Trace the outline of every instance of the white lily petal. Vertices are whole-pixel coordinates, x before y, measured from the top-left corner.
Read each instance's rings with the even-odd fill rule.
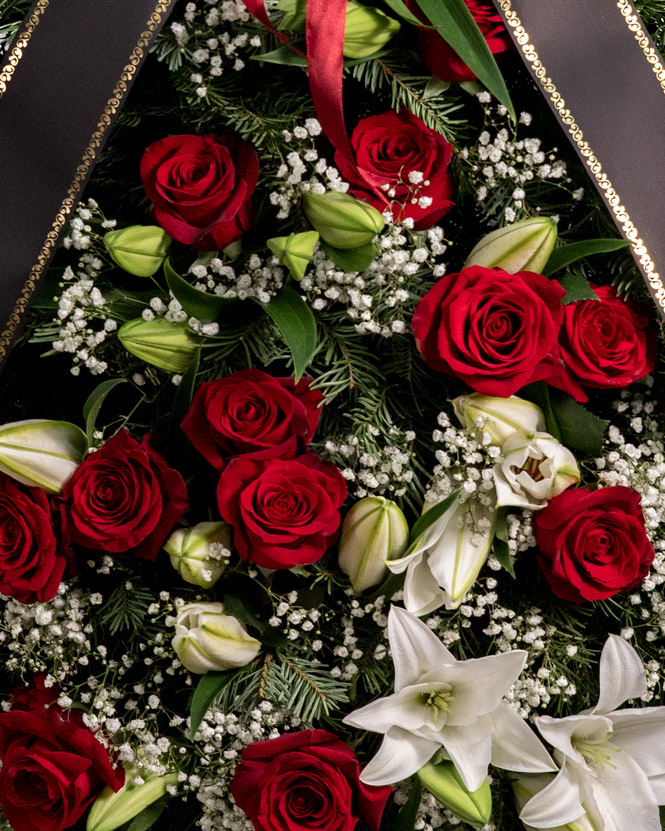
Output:
[[[366,784],[377,786],[391,784],[407,778],[415,773],[425,764],[429,761],[439,748],[438,743],[414,735],[400,728],[393,728],[384,737],[382,744],[377,753],[360,774],[360,780]]]
[[[649,777],[648,781],[658,805],[665,805],[665,773],[654,777]]]
[[[408,686],[400,692],[390,696],[376,700],[355,711],[344,719],[344,723],[358,728],[380,733],[387,733],[392,727],[396,726],[410,731],[417,730],[431,721],[429,709],[423,704],[423,696],[431,688],[431,684]]]
[[[452,726],[461,726],[472,723],[480,715],[491,713],[500,706],[503,696],[507,693],[519,676],[526,662],[527,653],[521,649],[509,652],[477,659],[469,659],[458,663],[446,672],[446,681],[452,685],[454,698],[446,724]]]
[[[467,726],[453,727],[446,727],[441,736],[441,741],[446,751],[449,755],[468,790],[473,791],[478,790],[488,773],[488,768],[491,758],[491,719],[487,716],[481,716],[475,723]]]
[[[520,818],[524,823],[539,829],[554,829],[579,819],[584,816],[585,810],[582,804],[582,797],[579,784],[572,775],[565,763],[551,783],[534,795],[526,804],[520,813]]]
[[[544,716],[536,718],[536,725],[543,738],[566,757],[581,765],[585,763],[584,756],[572,745],[573,738],[597,742],[606,740],[612,734],[612,723],[610,719],[600,715],[580,714],[561,718],[553,718],[549,716]]]
[[[602,651],[600,661],[600,695],[598,703],[590,712],[604,714],[617,709],[621,704],[630,699],[638,698],[647,691],[645,671],[643,664],[634,648],[622,637],[611,635],[607,640]]]
[[[535,733],[526,722],[514,709],[504,702],[491,714],[492,724],[492,764],[496,767],[512,771],[528,773],[542,773],[558,770],[546,749]]]
[[[658,776],[665,773],[665,707],[658,706],[648,708],[621,710],[607,714],[613,725],[612,742],[630,755],[633,759],[644,771],[648,777]]]
[[[417,683],[421,675],[441,664],[455,665],[456,660],[452,654],[432,631],[414,615],[402,608],[393,606],[390,611],[388,622],[388,634],[395,670],[395,690],[398,692],[407,686]]]
[[[531,510],[537,510],[545,506],[540,501],[527,498],[523,491],[517,491],[512,488],[502,471],[500,465],[495,465],[493,472],[494,482],[497,495],[496,507],[519,507]]]
[[[448,597],[445,591],[439,587],[429,568],[427,560],[428,555],[421,553],[417,555],[419,559],[411,562],[408,567],[404,584],[404,605],[408,611],[420,617],[430,613],[447,603]]]
[[[428,550],[437,542],[445,530],[451,518],[456,513],[460,498],[456,498],[447,510],[424,531],[409,550],[407,556],[412,557],[417,554]],[[434,503],[424,502],[422,514],[424,515],[439,503]]]

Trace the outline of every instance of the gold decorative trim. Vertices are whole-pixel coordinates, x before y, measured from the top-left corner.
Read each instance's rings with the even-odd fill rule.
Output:
[[[602,167],[601,163],[593,152],[582,131],[553,81],[549,76],[518,15],[512,8],[512,0],[498,0],[514,38],[546,94],[548,95],[561,121],[568,131],[572,140],[577,146],[610,209],[621,226],[623,235],[630,242],[642,270],[646,276],[661,313],[665,316],[665,287],[647,248],[622,201]],[[660,65],[657,54],[651,59],[645,50],[647,57],[654,66],[654,71],[660,80],[659,72],[664,71],[662,86],[665,81],[665,72],[661,66],[656,70],[655,61]],[[617,5],[625,15],[624,9],[629,6],[626,0],[618,0]],[[632,29],[633,21],[629,20],[629,25]],[[641,42],[636,32],[636,39]]]
[[[9,56],[8,62],[0,72],[0,98],[4,94],[29,43],[33,33],[37,27],[46,9],[50,5],[50,0],[40,0],[25,22],[23,30],[16,40]]]
[[[630,31],[634,33],[635,39],[641,48],[647,60],[651,65],[654,73],[664,93],[665,91],[665,68],[662,63],[659,55],[657,51],[652,45],[649,35],[643,30],[641,20],[628,0],[618,0],[616,6],[620,11],[626,22]]]
[[[78,166],[74,179],[62,203],[38,257],[37,263],[32,269],[23,287],[14,309],[0,336],[0,361],[5,359],[15,335],[28,308],[30,299],[49,262],[58,240],[79,197],[86,179],[97,158],[97,154],[118,110],[121,105],[155,32],[161,24],[164,17],[169,11],[172,0],[159,0],[147,23],[115,88],[109,100]],[[40,0],[41,14],[51,0]],[[35,30],[36,22],[30,33]],[[20,53],[16,63],[20,60]]]

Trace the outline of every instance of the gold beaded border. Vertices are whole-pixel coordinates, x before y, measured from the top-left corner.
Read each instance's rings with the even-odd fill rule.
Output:
[[[24,315],[29,307],[29,302],[49,262],[58,240],[79,197],[86,179],[97,158],[97,154],[118,110],[121,106],[125,96],[156,31],[169,11],[173,0],[159,0],[131,54],[129,63],[124,67],[121,77],[117,83],[78,166],[74,179],[63,201],[39,254],[36,265],[32,269],[22,289],[13,311],[0,336],[0,361],[5,359]],[[39,7],[43,6],[41,14],[51,0],[40,0]],[[15,48],[25,41],[22,35]],[[20,52],[12,70],[11,75],[21,56]],[[30,33],[34,32],[35,23]]]
[[[665,68],[662,63],[659,54],[652,44],[650,37],[642,28],[642,22],[635,10],[627,0],[618,0],[616,5],[623,17],[630,31],[633,32],[635,39],[641,48],[657,79],[663,92],[665,92]]]
[[[39,0],[39,1],[24,23],[24,28],[20,35],[16,38],[7,63],[0,72],[0,98],[4,94],[29,43],[33,33],[39,24],[43,15],[50,3],[50,0]]]
[[[620,224],[623,235],[630,242],[641,268],[647,279],[661,313],[665,318],[665,287],[647,248],[621,199],[591,148],[570,110],[566,106],[565,100],[558,91],[554,82],[549,76],[518,15],[513,9],[511,0],[498,0],[498,5],[502,12],[517,44],[545,93],[549,96],[557,114],[579,150],[616,220]],[[617,5],[623,12],[628,3],[624,0],[618,0]],[[650,60],[659,79],[662,68],[656,69],[654,60]],[[661,85],[665,91],[665,71]]]

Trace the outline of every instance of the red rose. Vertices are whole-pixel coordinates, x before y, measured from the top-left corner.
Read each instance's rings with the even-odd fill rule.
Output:
[[[233,136],[203,135],[176,135],[159,140],[147,148],[141,163],[141,176],[147,196],[153,202],[156,221],[176,240],[203,250],[223,249],[238,239],[249,227],[252,211],[250,198],[255,188],[258,176],[258,159],[251,145]]]
[[[81,715],[74,711],[64,715],[56,705],[49,708],[19,709],[0,714],[0,804],[14,831],[57,831],[74,826],[106,784],[116,791],[123,786],[125,773],[121,766],[114,768],[104,745],[94,737],[84,725]]]
[[[308,453],[292,459],[259,460],[240,456],[231,461],[222,473],[217,490],[217,501],[222,518],[234,527],[234,543],[241,558],[267,568],[282,569],[314,562],[321,558],[336,536],[340,523],[339,509],[346,499],[347,490],[345,481],[335,466],[322,460],[314,454]]]
[[[352,133],[351,142],[355,157],[355,164],[338,151],[335,162],[341,174],[352,186],[350,192],[356,197],[369,203],[381,212],[391,203],[395,221],[413,217],[415,229],[430,228],[454,205],[451,200],[452,184],[449,169],[453,146],[437,132],[427,127],[422,120],[403,108],[398,112],[393,110],[360,120]],[[382,190],[368,190],[368,181],[390,186]],[[363,171],[369,174],[367,180],[363,175]]]
[[[140,444],[123,429],[86,459],[65,486],[63,514],[65,527],[72,541],[88,548],[118,553],[133,550],[136,556],[148,560],[154,560],[166,537],[188,508],[187,490],[180,473],[169,467],[163,458],[150,445],[148,437]]]
[[[243,750],[241,763],[236,767],[231,787],[234,800],[249,817],[257,831],[353,831],[361,819],[369,831],[378,831],[386,801],[391,794],[392,788],[366,785],[359,780],[360,766],[352,750],[336,736],[322,729],[283,734],[275,739],[252,744]]]
[[[656,365],[657,337],[647,318],[641,314],[636,306],[618,297],[616,289],[610,286],[593,286],[594,290],[601,300],[578,301],[564,307],[564,320],[559,339],[561,356],[567,368],[583,387],[612,388],[627,386],[651,372]]]
[[[36,673],[33,678],[30,686],[22,685],[13,690],[11,696],[11,710],[40,710],[46,707],[55,706],[62,690],[57,684],[47,688],[45,684],[46,676],[44,673]]]
[[[55,595],[68,563],[55,534],[50,504],[44,490],[22,486],[4,474],[0,472],[0,593],[26,604],[51,600]]]
[[[593,491],[585,489],[568,490],[551,500],[546,508],[537,514],[535,524],[536,539],[540,550],[539,563],[553,591],[557,596],[575,603],[610,598],[619,592],[631,589],[644,579],[654,558],[654,550],[646,535],[643,513],[640,506],[640,495],[631,488],[616,486]]]
[[[314,434],[320,415],[319,405],[323,399],[322,393],[310,389],[311,379],[301,379],[296,386],[292,378],[274,378],[258,369],[240,370],[229,377],[202,384],[195,393],[191,408],[182,424],[182,428],[196,449],[220,472],[232,457],[239,455],[261,458],[289,453],[301,442],[307,445]]]
[[[549,378],[553,371],[552,353],[557,351],[557,338],[563,315],[560,302],[565,293],[559,284],[539,274],[528,272],[508,273],[500,269],[470,266],[458,273],[443,276],[419,302],[413,317],[412,327],[418,348],[428,366],[461,379],[478,392],[505,397],[510,396],[527,383]]]

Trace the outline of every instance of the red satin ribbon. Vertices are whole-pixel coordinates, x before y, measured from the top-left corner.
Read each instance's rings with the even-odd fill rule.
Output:
[[[272,24],[267,13],[264,0],[243,0],[245,6],[250,13],[276,36],[284,42],[289,41],[289,36],[276,29]]]

